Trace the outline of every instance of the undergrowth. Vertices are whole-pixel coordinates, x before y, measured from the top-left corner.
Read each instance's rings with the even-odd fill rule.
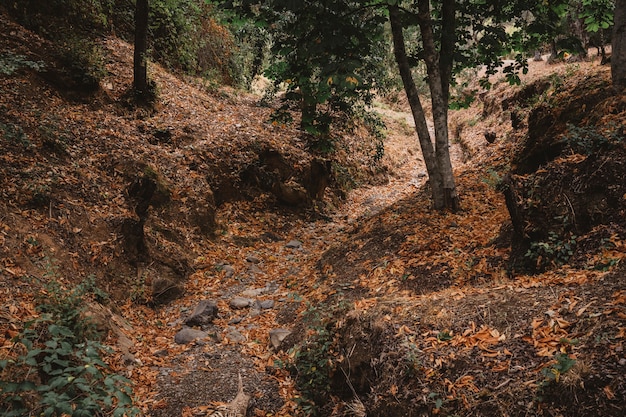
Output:
[[[109,350],[99,340],[100,336],[91,322],[84,317],[84,299],[104,296],[95,286],[93,278],[88,279],[67,292],[54,280],[46,286],[37,308],[39,316],[25,324],[23,330],[14,338],[12,348],[3,354],[0,360],[0,417],[35,416],[70,416],[74,417],[101,416],[134,416],[139,414],[139,410],[133,406],[131,384],[126,378],[111,372],[101,356]]]

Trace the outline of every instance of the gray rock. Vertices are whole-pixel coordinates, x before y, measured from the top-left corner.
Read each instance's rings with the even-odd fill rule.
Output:
[[[274,282],[269,282],[265,287],[253,289],[254,288],[248,289],[246,290],[241,293],[243,297],[255,298],[263,294],[275,292],[278,288],[278,284]]]
[[[265,287],[261,288],[253,289],[249,289],[242,292],[242,296],[247,297],[254,298],[267,292],[269,290]]]
[[[291,331],[286,329],[278,328],[279,329],[274,329],[269,332],[270,343],[274,349],[278,349],[283,341],[290,333],[291,335]]]
[[[235,275],[235,269],[230,265],[223,265],[222,269],[225,273],[225,278],[229,278]]]
[[[263,271],[259,266],[255,264],[251,264],[248,269],[249,272],[255,274],[262,274],[263,272]]]
[[[201,326],[209,324],[217,317],[218,313],[218,308],[216,302],[211,300],[201,300],[196,307],[191,315],[185,320],[185,324],[189,326]]]
[[[263,300],[258,302],[260,309],[264,310],[273,308],[275,303],[274,300],[270,300],[272,299],[268,300]]]
[[[246,261],[253,264],[258,264],[262,261],[256,256],[251,254],[246,257]]]
[[[236,297],[231,300],[229,304],[231,308],[236,309],[242,309],[250,307],[253,303],[254,302],[252,299],[241,297]]]
[[[301,242],[298,240],[290,240],[285,246],[288,248],[297,249],[302,247],[302,242]]]
[[[187,344],[192,342],[198,339],[202,339],[208,336],[206,332],[190,328],[184,328],[175,335],[174,340],[177,344]]]
[[[230,327],[226,329],[225,336],[228,340],[229,340],[236,343],[241,343],[246,341],[246,337],[242,334],[235,328],[234,327]]]

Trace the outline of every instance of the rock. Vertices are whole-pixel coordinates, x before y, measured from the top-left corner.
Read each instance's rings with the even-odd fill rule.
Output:
[[[242,292],[242,296],[251,298],[255,298],[263,294],[275,292],[278,288],[278,285],[274,282],[269,282],[265,287],[253,289],[248,289]]]
[[[269,332],[270,343],[274,349],[279,349],[280,346],[283,340],[290,334],[291,334],[291,331],[286,329],[280,328],[276,329],[274,329]]]
[[[229,304],[231,308],[236,309],[242,309],[250,307],[253,303],[254,302],[252,299],[241,297],[236,297],[231,300]]]
[[[268,288],[264,287],[263,288],[251,289],[246,290],[241,293],[243,297],[252,297],[250,298],[257,297],[267,292]]]
[[[241,343],[246,341],[246,337],[242,334],[235,328],[234,327],[231,327],[227,328],[225,333],[225,337],[229,340],[236,343]]]
[[[297,249],[302,247],[302,242],[301,242],[298,240],[290,240],[285,246],[288,248]]]
[[[122,356],[124,365],[129,366],[138,364],[139,362],[133,354],[129,352],[124,352]]]
[[[260,309],[262,310],[271,309],[273,308],[275,303],[274,300],[270,300],[272,299],[268,300],[264,300],[260,301],[257,302]]]
[[[235,317],[229,321],[228,324],[237,324],[243,321],[243,317]]]
[[[155,352],[154,352],[153,356],[163,358],[161,357],[166,357],[169,355],[169,351],[166,349],[161,349]]]
[[[262,274],[263,272],[264,271],[255,264],[251,264],[248,269],[249,272],[255,274]]]
[[[191,315],[185,320],[185,324],[189,326],[201,326],[206,325],[212,323],[213,319],[217,317],[218,313],[218,308],[216,302],[211,300],[201,300],[196,307]]]
[[[235,269],[230,265],[223,265],[223,268],[222,268],[225,273],[225,278],[229,278],[235,275]]]
[[[251,254],[246,257],[246,261],[253,264],[258,264],[262,261],[259,258],[254,255]]]
[[[256,317],[260,315],[261,315],[261,310],[258,302],[254,304],[252,308],[248,313],[249,317]]]
[[[175,335],[174,340],[177,344],[187,344],[192,342],[198,339],[202,339],[208,336],[208,333],[198,330],[190,328],[184,328]]]

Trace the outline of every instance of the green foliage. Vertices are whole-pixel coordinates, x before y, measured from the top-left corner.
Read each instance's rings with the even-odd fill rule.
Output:
[[[614,16],[614,0],[582,0],[582,10],[579,16],[584,22],[585,28],[588,32],[595,33],[601,30],[606,30],[613,26]]]
[[[193,44],[198,40],[193,36],[200,26],[201,10],[196,0],[154,0],[149,3],[149,24],[152,55],[160,62],[171,68],[180,69],[190,72],[196,70],[197,45]]]
[[[621,143],[624,139],[621,127],[612,126],[608,126],[603,130],[597,126],[583,126],[579,127],[571,124],[569,124],[567,133],[562,140],[565,143],[575,152],[585,155],[590,155],[604,149],[611,149]]]
[[[548,386],[559,382],[561,376],[570,370],[576,364],[576,360],[571,358],[566,354],[557,353],[555,356],[556,363],[542,369],[541,372],[544,378],[539,387],[540,390]]]
[[[44,62],[38,61],[33,61],[29,59],[23,55],[16,55],[11,53],[8,53],[0,55],[0,74],[9,76],[13,74],[23,68],[27,68],[32,69],[36,71],[41,71],[45,66]]]
[[[359,8],[360,2],[356,1],[325,2],[277,0],[269,4],[261,3],[252,15],[259,25],[268,29],[273,42],[272,51],[276,58],[264,74],[278,84],[284,83],[287,90],[283,110],[296,102],[302,113],[301,128],[312,136],[314,142],[328,149],[331,125],[342,119],[353,105],[370,102],[372,97],[371,90],[376,84],[375,72],[380,70],[383,48],[378,47],[383,35],[381,23],[384,17],[368,8]]]
[[[9,123],[4,123],[0,122],[0,127],[1,137],[8,142],[12,144],[16,144],[26,148],[30,147],[31,144],[29,138],[20,126]]]
[[[552,231],[549,233],[547,241],[534,241],[530,243],[530,247],[525,256],[536,262],[537,269],[544,270],[552,265],[560,266],[566,264],[573,254],[577,243],[577,236],[571,235],[567,238],[563,239],[556,233]]]
[[[61,41],[61,58],[66,69],[67,68],[77,84],[96,91],[99,87],[99,83],[107,74],[104,57],[101,46],[91,39],[83,37],[79,35],[69,34]]]
[[[318,405],[324,403],[330,392],[331,375],[335,368],[333,362],[336,342],[333,330],[335,324],[332,318],[343,314],[339,311],[345,311],[348,307],[344,302],[334,308],[310,307],[305,314],[304,321],[308,323],[310,336],[299,345],[295,346],[290,352],[292,358],[290,364],[284,364],[296,378],[296,385],[300,393],[299,397],[295,399],[305,414],[311,416],[319,415]]]
[[[502,181],[502,177],[500,173],[494,169],[492,168],[488,168],[487,171],[487,176],[482,179],[482,182],[486,184],[493,189],[497,190],[501,187]]]
[[[94,286],[94,280],[90,278],[70,291],[63,291],[62,287],[53,280],[47,287],[38,309],[41,314],[38,318],[26,324],[24,330],[14,340],[16,354],[0,361],[0,400],[3,405],[0,417],[10,417],[28,415],[57,416],[134,416],[140,413],[132,404],[132,392],[128,380],[119,375],[110,373],[101,356],[108,349],[95,339],[97,335],[92,325],[83,318],[82,302],[85,296],[102,294]]]

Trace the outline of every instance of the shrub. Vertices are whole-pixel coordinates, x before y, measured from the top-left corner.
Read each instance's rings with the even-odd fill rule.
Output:
[[[110,372],[101,355],[107,352],[107,347],[98,342],[96,329],[83,316],[82,299],[88,294],[97,294],[93,279],[89,279],[69,292],[63,292],[61,287],[56,281],[46,287],[46,299],[36,308],[42,315],[26,324],[22,332],[14,338],[14,344],[9,356],[0,359],[0,416],[7,417],[30,415],[57,416],[136,416],[140,413],[132,404],[132,391],[128,380],[121,376]]]

